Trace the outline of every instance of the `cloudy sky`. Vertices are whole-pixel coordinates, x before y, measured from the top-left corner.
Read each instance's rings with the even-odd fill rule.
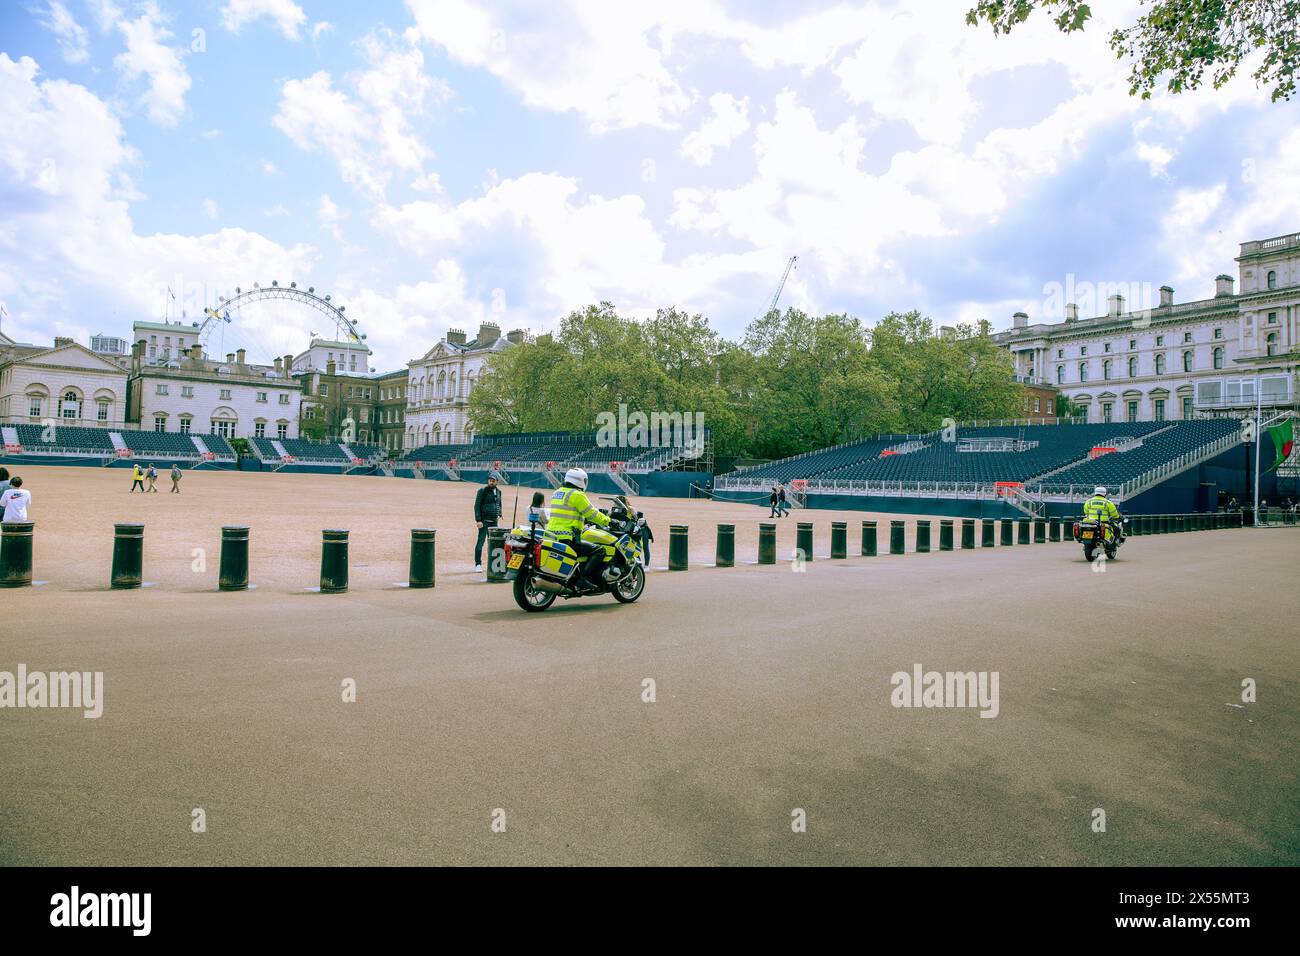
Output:
[[[473,332],[481,320],[544,331],[570,310],[604,298],[638,316],[669,305],[702,312],[732,337],[768,305],[788,257],[800,257],[781,304],[875,319],[891,310],[921,309],[943,324],[986,317],[1001,329],[1018,308],[1037,318],[1060,318],[1061,286],[1126,282],[1136,291],[1174,285],[1179,301],[1212,295],[1215,274],[1233,272],[1238,242],[1300,230],[1300,103],[1273,104],[1246,74],[1222,90],[1135,101],[1104,35],[1135,18],[1138,4],[1114,0],[1085,33],[1062,37],[1045,18],[1003,38],[963,23],[970,0],[883,3],[558,0],[493,4],[469,0],[191,0],[14,0],[0,9],[0,329],[19,341],[48,342],[54,335],[129,334],[131,320],[185,312],[187,321],[237,286],[292,280],[330,292],[368,334],[379,369],[398,368],[455,326]],[[213,351],[243,343],[257,360],[299,349],[324,320],[306,309],[246,309],[212,341]]]

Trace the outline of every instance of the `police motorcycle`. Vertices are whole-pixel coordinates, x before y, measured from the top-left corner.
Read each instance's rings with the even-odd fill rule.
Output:
[[[1121,518],[1119,522],[1104,520],[1084,519],[1073,524],[1073,536],[1075,541],[1082,544],[1085,558],[1088,562],[1092,562],[1096,554],[1098,547],[1102,548],[1108,560],[1114,560],[1119,548],[1125,539],[1128,518]]]
[[[645,585],[641,531],[645,524],[643,513],[632,509],[625,497],[606,498],[610,507],[599,509],[611,519],[608,529],[588,525],[580,534],[584,542],[602,546],[603,552],[598,556],[600,570],[591,576],[584,574],[585,559],[565,539],[543,529],[540,515],[530,509],[528,524],[515,527],[505,540],[507,580],[512,581],[515,601],[523,611],[538,612],[548,609],[558,597],[568,599],[609,593],[620,603],[632,603],[641,596]]]

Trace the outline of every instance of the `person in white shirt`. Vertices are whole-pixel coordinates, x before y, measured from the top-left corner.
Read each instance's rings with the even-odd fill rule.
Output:
[[[5,522],[24,522],[28,521],[27,509],[32,497],[30,492],[22,489],[23,480],[16,476],[11,479],[9,488],[0,495],[0,509],[3,513],[1,520]]]

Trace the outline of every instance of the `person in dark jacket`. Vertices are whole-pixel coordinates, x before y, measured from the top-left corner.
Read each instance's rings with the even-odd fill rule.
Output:
[[[654,539],[653,534],[647,522],[642,527],[640,534],[640,541],[643,551],[643,566],[648,569],[650,565],[650,544]]]
[[[495,477],[489,477],[486,485],[477,491],[474,507],[474,517],[478,530],[474,554],[475,571],[482,571],[482,549],[490,528],[497,526],[501,513],[501,496]]]

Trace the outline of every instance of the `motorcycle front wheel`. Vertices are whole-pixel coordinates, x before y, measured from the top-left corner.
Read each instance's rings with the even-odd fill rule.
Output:
[[[539,612],[544,611],[552,605],[556,599],[556,593],[539,589],[533,586],[533,574],[526,570],[520,572],[513,583],[513,592],[516,602],[521,609],[528,612]]]
[[[628,572],[616,581],[611,584],[611,592],[614,598],[621,603],[632,603],[640,597],[644,589],[645,583],[644,570],[640,564],[632,565]]]

